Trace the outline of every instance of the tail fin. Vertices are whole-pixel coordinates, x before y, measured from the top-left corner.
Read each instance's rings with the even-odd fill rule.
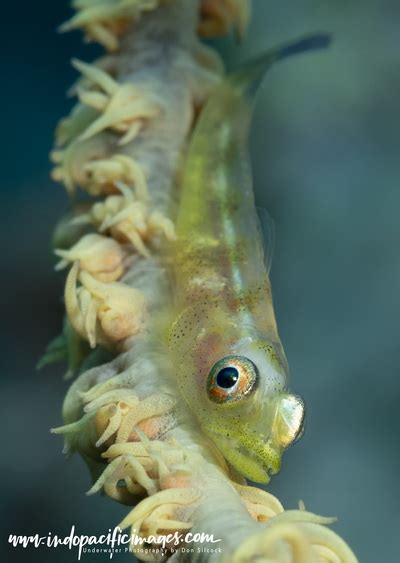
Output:
[[[263,79],[266,72],[274,63],[292,56],[310,51],[318,50],[328,48],[331,42],[331,35],[327,33],[317,33],[302,38],[273,49],[245,64],[238,69],[231,75],[229,79],[232,85],[239,89],[244,96],[252,98],[255,94]]]

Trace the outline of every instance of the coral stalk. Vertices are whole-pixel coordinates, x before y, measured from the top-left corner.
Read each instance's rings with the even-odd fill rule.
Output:
[[[213,36],[236,27],[242,35],[248,14],[247,3],[239,0],[150,0],[75,0],[76,14],[62,29],[81,28],[90,39],[99,41],[110,53],[93,65],[75,61],[74,65],[83,75],[73,89],[80,100],[69,117],[61,122],[57,132],[57,146],[52,157],[56,165],[53,175],[73,197],[79,189],[101,199],[74,204],[72,214],[60,227],[57,234],[59,267],[70,267],[65,293],[69,332],[94,348],[100,344],[115,356],[111,361],[86,369],[96,362],[97,349],[83,362],[78,378],[70,387],[63,406],[64,426],[52,431],[64,434],[66,453],[80,452],[92,472],[93,485],[89,493],[101,491],[132,508],[120,525],[144,537],[173,533],[212,534],[220,543],[196,542],[187,546],[167,544],[162,557],[173,560],[249,562],[261,557],[265,561],[341,561],[351,563],[357,560],[344,542],[324,525],[332,522],[303,510],[285,511],[277,499],[261,489],[251,487],[229,466],[213,443],[202,433],[182,400],[172,374],[172,368],[151,336],[163,310],[171,301],[172,291],[159,250],[175,237],[174,216],[178,204],[181,167],[194,122],[209,94],[220,79],[222,68],[218,56],[199,42],[198,32]],[[150,542],[145,553],[132,546],[132,551],[142,560],[160,560],[156,542]]]

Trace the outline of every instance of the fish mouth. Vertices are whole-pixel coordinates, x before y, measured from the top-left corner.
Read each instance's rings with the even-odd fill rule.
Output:
[[[271,439],[264,441],[254,435],[244,432],[239,435],[235,432],[224,429],[219,430],[204,428],[230,465],[247,479],[259,484],[267,484],[270,480],[270,476],[279,472],[281,465],[281,448],[277,447]]]

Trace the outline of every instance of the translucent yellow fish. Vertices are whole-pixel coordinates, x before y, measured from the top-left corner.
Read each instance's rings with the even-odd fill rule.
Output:
[[[269,267],[260,220],[255,206],[247,148],[247,139],[254,98],[266,70],[275,62],[292,54],[326,46],[329,42],[327,35],[314,35],[270,52],[242,68],[218,86],[201,115],[192,139],[186,163],[177,222],[177,240],[171,260],[176,298],[168,338],[174,374],[182,394],[203,430],[214,442],[230,464],[245,477],[260,483],[268,482],[269,475],[279,471],[282,451],[295,441],[302,432],[305,408],[301,398],[288,393],[288,366],[277,330],[268,275]]]

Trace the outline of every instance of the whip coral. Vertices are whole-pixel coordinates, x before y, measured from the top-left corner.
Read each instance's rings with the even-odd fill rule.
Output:
[[[163,554],[155,553],[157,542],[150,539],[144,551],[131,546],[132,552],[144,560],[234,561],[314,562],[321,561],[353,563],[356,559],[348,546],[326,526],[334,521],[305,511],[304,507],[286,511],[275,497],[260,488],[249,486],[202,430],[185,404],[172,374],[175,369],[153,337],[161,332],[163,311],[173,299],[173,291],[160,250],[175,239],[174,211],[179,204],[179,187],[187,148],[195,121],[211,91],[221,80],[222,66],[218,56],[200,42],[198,34],[209,37],[235,30],[243,37],[249,14],[249,2],[237,0],[80,0],[72,2],[76,13],[61,30],[82,29],[88,39],[100,42],[112,54],[92,64],[75,61],[73,65],[83,76],[72,89],[79,99],[70,116],[61,122],[56,133],[53,178],[63,184],[72,197],[72,211],[57,229],[56,254],[61,260],[56,268],[69,268],[65,286],[66,326],[63,340],[57,343],[65,352],[56,354],[54,343],[42,363],[70,355],[71,370],[79,373],[66,395],[63,407],[64,425],[52,431],[65,437],[65,453],[79,452],[89,466],[94,481],[89,495],[100,491],[131,508],[119,526],[147,538],[178,532],[209,533],[220,540],[221,553],[210,543],[202,543],[200,552],[185,552],[184,545],[166,544]],[[89,349],[100,345],[113,355],[111,360],[98,366],[97,352]],[[77,188],[96,201],[79,200]],[[201,279],[188,279],[191,289],[201,285]],[[210,278],[213,289],[224,281]]]

